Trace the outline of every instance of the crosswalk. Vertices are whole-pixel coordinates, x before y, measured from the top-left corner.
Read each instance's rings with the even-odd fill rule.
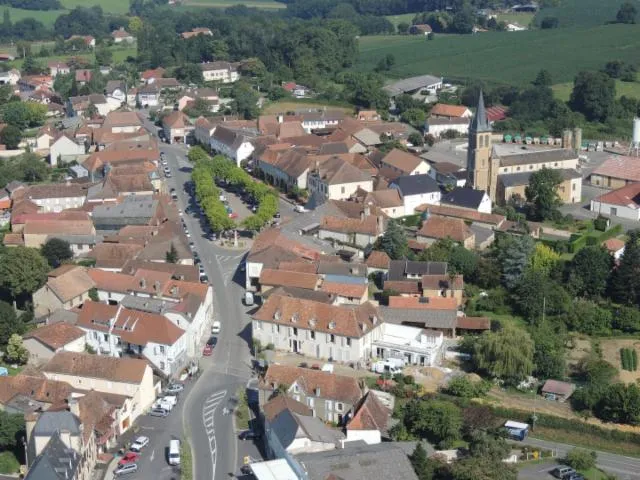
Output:
[[[224,399],[228,391],[224,390],[222,391],[216,392],[209,396],[205,402],[203,408],[203,422],[209,443],[209,446],[211,454],[213,479],[215,479],[216,466],[217,460],[217,446],[215,432],[214,418],[217,407]]]

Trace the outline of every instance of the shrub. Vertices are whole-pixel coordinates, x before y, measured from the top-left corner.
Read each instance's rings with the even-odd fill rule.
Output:
[[[575,448],[568,452],[565,458],[565,462],[570,466],[576,470],[588,470],[594,467],[596,462],[597,456],[596,452],[592,451],[591,452],[581,449]]]
[[[608,224],[608,220],[606,217],[600,216],[593,221],[593,222],[595,230],[601,231],[602,232],[606,231]]]

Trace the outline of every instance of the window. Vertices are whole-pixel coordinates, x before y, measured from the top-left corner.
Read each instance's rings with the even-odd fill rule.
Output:
[[[310,331],[310,338],[313,340],[315,340],[315,331]]]
[[[314,406],[314,398],[307,398],[307,405],[311,408],[315,407]]]
[[[572,191],[575,191],[576,189],[576,185],[574,182],[572,185]]]
[[[98,332],[95,332],[94,330],[93,335],[94,339],[96,339],[97,341],[98,337]]]
[[[338,402],[336,404],[336,411],[341,412],[342,412],[343,408],[343,404]]]
[[[299,388],[297,384],[294,384],[293,386],[293,390],[296,394],[297,393],[299,392]]]
[[[163,370],[165,369],[165,362],[162,362],[161,360],[160,365],[160,369]]]
[[[335,340],[335,336],[334,334],[330,334],[329,339],[331,344],[332,343],[336,343]]]
[[[346,340],[346,345],[350,347],[351,345],[351,338],[347,337]]]
[[[298,331],[297,327],[294,327],[293,330],[293,335],[296,336],[298,335]]]
[[[517,166],[516,171],[520,171],[521,169],[522,168],[518,167]]]
[[[160,354],[163,355],[165,354],[165,347],[162,345],[161,344],[159,348],[160,350]]]
[[[108,340],[108,334],[105,333],[104,336],[104,341],[107,342]]]
[[[344,194],[345,192],[345,188],[343,185],[341,188],[341,193]]]
[[[558,162],[555,162],[554,165],[556,168],[558,166]]]

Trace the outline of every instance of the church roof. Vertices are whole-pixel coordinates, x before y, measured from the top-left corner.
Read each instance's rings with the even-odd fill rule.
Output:
[[[492,130],[487,118],[487,115],[484,103],[483,92],[480,90],[477,108],[474,116],[471,123],[470,130],[474,132],[489,132]]]

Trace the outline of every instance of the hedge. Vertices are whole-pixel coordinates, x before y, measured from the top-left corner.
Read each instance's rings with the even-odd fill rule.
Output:
[[[584,235],[576,234],[572,234],[569,241],[569,252],[574,253],[588,245],[597,245],[608,239],[618,236],[623,230],[622,225],[618,224],[606,231],[598,235],[594,235],[594,230]]]
[[[637,371],[637,353],[635,348],[621,348],[620,353],[622,369],[629,371]]]

